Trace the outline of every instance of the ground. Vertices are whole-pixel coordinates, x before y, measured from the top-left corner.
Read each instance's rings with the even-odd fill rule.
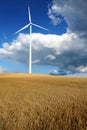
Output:
[[[87,78],[67,77],[63,77],[47,75],[24,74],[0,74],[0,130],[87,130]]]

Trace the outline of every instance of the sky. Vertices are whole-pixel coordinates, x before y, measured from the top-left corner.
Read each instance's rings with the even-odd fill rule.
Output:
[[[32,40],[32,73],[45,74],[52,74],[65,75],[86,76],[87,74],[87,7],[86,9],[87,4],[87,0],[61,0],[38,0],[38,2],[34,0],[20,0],[22,1],[18,0],[13,1],[11,0],[5,1],[7,0],[1,0],[0,3],[0,57],[0,73],[28,73],[28,65],[29,42],[30,37],[29,32],[29,28],[26,29],[15,35],[15,32],[24,26],[29,23],[28,18],[28,5],[30,6],[30,10],[32,19],[32,22],[48,29],[48,31],[39,28],[33,27]]]

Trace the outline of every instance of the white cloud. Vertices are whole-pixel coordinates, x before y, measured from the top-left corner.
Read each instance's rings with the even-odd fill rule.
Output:
[[[67,72],[66,71],[61,69],[62,70],[54,70],[50,71],[50,74],[53,75],[67,75]]]
[[[52,22],[53,23],[55,23],[55,22],[59,17],[57,16],[61,15],[67,23],[69,27],[69,28],[72,32],[76,33],[80,36],[83,36],[87,38],[87,0],[66,0],[68,1],[64,0],[52,0],[52,3],[50,7],[49,5],[48,11],[48,15]],[[56,26],[58,24],[56,21]],[[60,21],[62,20],[61,18]],[[52,18],[51,16],[52,14]]]
[[[54,60],[57,58],[53,55],[49,55],[45,57],[45,59]]]
[[[0,67],[0,73],[7,73],[9,71],[7,69],[1,66]]]
[[[32,61],[32,64],[36,64],[40,62],[37,58],[36,60]]]
[[[78,67],[77,66],[76,71],[82,73],[87,73],[87,66],[82,66],[84,65]]]
[[[85,39],[80,39],[77,35],[73,33],[68,30],[66,33],[67,34],[58,35],[48,34],[48,35],[37,33],[33,33],[32,36],[32,62],[33,64],[46,65],[51,65],[58,66],[61,68],[72,69],[72,67],[74,67],[76,68],[80,66],[86,66],[87,64],[87,56],[86,58],[87,52],[87,47]],[[13,43],[5,43],[1,44],[4,46],[1,48],[0,49],[0,59],[9,60],[15,62],[19,62],[19,63],[28,65],[28,60],[29,60],[28,56],[29,48],[29,40],[30,36],[27,34],[21,34],[23,33],[19,34],[15,41],[14,39],[12,42]]]
[[[53,23],[54,26],[60,23],[61,21],[61,19],[52,12],[51,9],[48,9],[48,15],[51,20],[52,20],[51,23]]]

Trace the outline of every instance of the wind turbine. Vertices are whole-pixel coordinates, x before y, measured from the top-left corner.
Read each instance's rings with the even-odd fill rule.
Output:
[[[42,29],[47,31],[49,30],[39,25],[32,23],[30,9],[29,5],[28,7],[28,11],[29,23],[25,26],[16,32],[14,33],[17,34],[23,30],[29,27],[30,27],[30,41],[29,54],[29,72],[31,75],[32,71],[32,26],[34,26]]]

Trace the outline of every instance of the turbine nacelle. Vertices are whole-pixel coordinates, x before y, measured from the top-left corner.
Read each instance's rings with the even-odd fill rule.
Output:
[[[28,4],[28,12],[29,24],[28,24],[22,28],[20,29],[16,32],[14,33],[17,34],[23,30],[29,27],[30,26],[34,26],[42,29],[47,31],[49,30],[39,25],[32,23],[31,17],[30,8]]]
[[[29,27],[30,26],[34,26],[42,29],[47,31],[49,30],[39,25],[32,23],[30,23],[28,24],[22,28],[20,29],[16,32],[14,33],[17,34],[23,30]]]

